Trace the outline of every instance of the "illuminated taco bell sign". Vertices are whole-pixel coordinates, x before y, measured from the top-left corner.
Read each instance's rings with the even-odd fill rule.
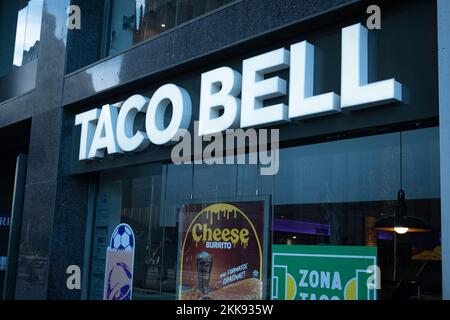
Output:
[[[402,85],[394,79],[368,83],[368,30],[359,23],[342,29],[341,89],[339,94],[331,92],[314,95],[314,46],[306,41],[292,44],[289,49],[281,48],[243,60],[241,73],[229,67],[225,66],[203,73],[201,79],[198,134],[202,136],[221,132],[229,128],[245,128],[268,125],[339,113],[343,110],[352,110],[383,105],[389,103],[402,101]],[[173,143],[172,139],[189,128],[192,119],[192,104],[189,92],[180,86],[173,84],[164,84],[150,98],[140,95],[133,95],[118,106],[107,104],[102,107],[90,110],[77,115],[74,124],[81,127],[79,160],[90,160],[104,157],[105,154],[117,154],[141,151],[151,144],[162,145]],[[264,105],[265,100],[284,96],[289,92],[288,105],[281,103],[270,105]],[[134,124],[138,113],[145,113],[145,130],[134,130]],[[289,83],[277,75],[272,77],[267,74],[289,68]],[[172,116],[168,124],[165,123],[165,110],[172,104]]]

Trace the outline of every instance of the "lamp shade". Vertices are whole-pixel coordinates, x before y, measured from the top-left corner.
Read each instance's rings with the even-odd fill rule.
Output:
[[[373,227],[377,230],[390,231],[396,232],[402,234],[408,232],[425,232],[430,231],[430,228],[426,222],[420,218],[412,216],[408,216],[407,211],[405,196],[404,190],[400,189],[398,192],[398,197],[397,204],[395,207],[394,215],[380,217],[376,222]]]
[[[426,232],[430,231],[430,229],[426,222],[421,219],[417,217],[406,217],[406,219],[398,219],[396,220],[394,215],[390,215],[392,216],[387,216],[379,218],[374,225],[375,230],[391,231],[393,232],[398,230],[400,228],[407,228],[407,232]]]

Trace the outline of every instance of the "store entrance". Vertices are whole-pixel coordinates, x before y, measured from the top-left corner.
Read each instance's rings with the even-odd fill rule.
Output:
[[[14,295],[17,255],[19,243],[23,198],[26,170],[26,166],[29,136],[29,122],[27,121],[18,124],[0,129],[0,150],[2,150],[2,155],[0,169],[0,299],[13,299]]]
[[[162,164],[148,165],[150,166],[126,168],[102,173],[100,177],[97,189],[95,223],[93,245],[93,257],[91,270],[89,299],[103,299],[106,258],[105,253],[115,227],[121,223],[126,223],[131,227],[134,233],[136,245],[134,252],[133,299],[159,299],[163,293],[168,298],[173,298],[176,279],[176,265],[177,231],[176,222],[164,218],[163,202],[165,189],[164,185],[165,168]]]

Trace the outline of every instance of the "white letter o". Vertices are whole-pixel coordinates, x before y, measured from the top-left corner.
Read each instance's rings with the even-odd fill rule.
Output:
[[[153,95],[148,105],[146,119],[146,127],[147,135],[151,142],[156,145],[162,145],[171,142],[171,139],[176,135],[178,130],[182,129],[186,130],[188,129],[191,118],[192,109],[190,96],[186,90],[173,84],[166,84],[158,89]],[[166,129],[164,126],[164,115],[167,108],[170,103],[172,103],[172,118]]]

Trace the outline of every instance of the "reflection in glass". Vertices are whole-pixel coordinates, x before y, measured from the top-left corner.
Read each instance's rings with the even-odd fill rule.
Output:
[[[113,0],[110,36],[110,49],[109,54],[117,53],[126,49],[136,44],[149,39],[159,34],[176,26],[220,7],[235,0]]]
[[[13,62],[14,66],[19,67],[36,59],[37,57],[39,45],[41,28],[43,5],[43,0],[32,0],[22,9],[18,11],[17,18],[16,36]]]
[[[97,195],[96,212],[93,243],[93,254],[91,272],[90,299],[102,299],[106,248],[113,229],[120,223],[128,223],[132,228],[136,238],[133,287],[133,299],[139,299],[174,298],[177,271],[178,229],[176,213],[170,213],[170,207],[164,204],[164,192],[167,181],[164,177],[166,168],[161,165],[157,164],[124,169],[113,172],[101,173]],[[185,200],[179,202],[185,203]]]
[[[14,55],[14,59],[13,64],[16,66],[21,66],[22,64],[24,47],[24,43],[26,30],[26,25],[28,9],[28,6],[18,12],[17,19],[16,35]]]
[[[403,132],[403,158],[401,154],[400,133],[396,133],[331,142],[280,150],[280,173],[275,176],[273,234],[273,244],[281,244],[360,246],[377,246],[378,256],[378,264],[381,269],[382,288],[379,293],[379,299],[441,299],[441,262],[439,178],[439,140],[437,127]],[[405,205],[409,213],[426,221],[431,227],[430,232],[398,235],[394,232],[378,231],[374,229],[375,222],[381,215],[392,215],[397,204],[396,195],[401,186],[400,171],[400,159],[403,164],[404,187],[408,195]]]
[[[400,157],[399,132],[290,148],[280,150],[280,172],[274,177],[260,176],[258,167],[249,165],[145,165],[101,173],[97,201],[91,283],[91,294],[103,288],[103,260],[107,240],[114,225],[124,221],[133,227],[136,237],[134,299],[175,299],[180,249],[180,222],[183,215],[183,206],[190,203],[198,203],[206,198],[220,202],[239,197],[271,196],[272,224],[266,227],[272,244],[307,245],[376,246],[381,273],[382,287],[377,296],[381,299],[404,298],[441,299],[441,266],[439,160],[439,144],[438,127],[403,132],[403,156]],[[400,182],[400,158],[402,162],[403,187],[407,193],[406,206],[409,213],[426,221],[431,232],[399,235],[393,232],[378,231],[373,227],[381,214],[392,214],[397,203],[396,197]],[[199,255],[195,271],[190,275],[204,292],[208,292],[210,260],[208,256]]]
[[[123,56],[118,56],[108,60],[101,64],[98,64],[86,70],[86,73],[91,76],[92,85],[95,91],[96,92],[100,92],[109,88],[112,88],[120,83],[120,71],[122,66]]]

